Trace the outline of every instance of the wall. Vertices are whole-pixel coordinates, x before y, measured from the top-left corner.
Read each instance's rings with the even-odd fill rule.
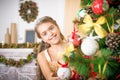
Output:
[[[0,0],[0,42],[4,41],[4,36],[6,32],[6,29],[9,28],[10,28],[11,23],[16,23],[17,25],[18,39],[18,43],[22,43],[25,42],[25,31],[29,29],[34,29],[35,23],[38,18],[46,15],[49,16],[50,16],[57,20],[57,22],[59,25],[62,32],[64,31],[63,28],[64,30],[63,26],[64,28],[64,14],[65,0],[32,0],[36,2],[37,2],[39,10],[39,13],[37,18],[34,22],[28,23],[24,21],[23,20],[19,15],[19,7],[21,2],[26,1],[24,0]],[[36,40],[39,41],[39,39]]]
[[[75,19],[76,14],[80,8],[80,0],[66,0],[65,3],[65,15],[64,26],[64,30],[66,30],[65,35],[66,37],[70,35],[72,33],[74,24],[73,23],[74,17]]]

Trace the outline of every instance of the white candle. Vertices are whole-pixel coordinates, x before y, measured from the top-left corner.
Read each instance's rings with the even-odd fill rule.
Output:
[[[29,46],[29,42],[27,42],[27,49]]]
[[[2,41],[2,49],[4,46],[4,41]]]
[[[11,23],[11,43],[16,44],[17,44],[17,28],[16,23]]]

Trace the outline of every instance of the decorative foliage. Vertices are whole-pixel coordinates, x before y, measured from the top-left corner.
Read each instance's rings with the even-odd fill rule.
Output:
[[[18,67],[21,67],[26,64],[32,62],[32,61],[35,57],[35,54],[33,52],[29,54],[28,55],[26,58],[27,59],[21,59],[18,61],[15,60],[11,58],[7,59],[5,56],[1,55],[0,56],[0,63],[2,63],[6,65]]]
[[[39,43],[27,43],[15,44],[4,44],[4,46],[1,42],[0,44],[0,48],[36,48],[41,44]]]
[[[40,44],[36,43],[36,44],[29,43],[29,46],[27,43],[19,44],[4,44],[3,47],[1,43],[0,42],[0,47],[1,49],[8,48],[33,48],[33,52],[29,53],[27,57],[24,59],[19,59],[19,61],[17,61],[13,59],[9,58],[8,60],[5,56],[1,55],[0,56],[0,63],[2,63],[6,65],[18,67],[21,67],[26,64],[32,62],[33,59],[36,59],[36,55],[37,55],[39,49],[38,49]]]
[[[38,8],[36,3],[32,1],[26,1],[23,3],[21,3],[19,13],[20,11],[20,14],[21,18],[29,23],[32,22],[37,18],[38,14]]]
[[[64,55],[64,60],[70,64],[68,65],[75,69],[80,76],[82,76],[82,80],[119,80],[120,78],[120,38],[120,8],[118,7],[113,6],[110,4],[114,4],[113,0],[81,0],[82,5],[82,9],[79,10],[76,17],[75,17],[74,21],[73,21],[76,26],[75,27],[77,30],[76,34],[79,34],[81,40],[81,44],[80,44],[76,46],[73,44],[75,49],[69,52],[66,52]],[[94,41],[87,37],[90,37],[90,33],[92,33],[95,40],[96,39],[97,39],[96,42],[93,43],[91,42]],[[100,5],[100,7],[99,9],[95,9],[92,11],[91,7],[94,6],[95,8],[95,5]],[[109,8],[105,8],[107,9],[103,12],[104,11],[98,12],[103,9],[102,5],[106,6],[110,6]],[[116,0],[116,6],[120,6],[119,2],[120,1]],[[83,44],[86,37],[87,39],[83,47],[82,44]],[[86,36],[84,36],[80,34],[84,34]],[[76,37],[76,40],[78,40],[78,37]],[[104,2],[106,3],[108,4],[104,4]],[[72,35],[74,31],[75,30],[73,30]],[[71,35],[71,39],[73,39],[72,37]],[[99,2],[102,1],[101,3]],[[85,12],[80,12],[83,11]],[[98,45],[97,47],[95,46]],[[70,43],[72,43],[71,41]],[[98,48],[99,46],[99,50]]]

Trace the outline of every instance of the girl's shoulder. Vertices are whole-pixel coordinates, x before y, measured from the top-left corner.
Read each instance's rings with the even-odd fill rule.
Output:
[[[41,52],[37,54],[37,58],[44,58],[45,56],[45,50],[41,51]]]
[[[46,49],[42,51],[37,55],[37,58],[46,59],[44,60],[51,61],[51,59],[47,49]]]

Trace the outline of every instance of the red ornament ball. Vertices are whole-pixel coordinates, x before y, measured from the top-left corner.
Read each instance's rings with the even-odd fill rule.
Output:
[[[108,10],[109,6],[108,2],[105,0],[95,0],[92,5],[92,9],[95,14],[102,14],[103,12]]]
[[[102,14],[103,12],[102,8],[103,2],[103,0],[95,0],[92,5],[92,9],[95,14]]]

